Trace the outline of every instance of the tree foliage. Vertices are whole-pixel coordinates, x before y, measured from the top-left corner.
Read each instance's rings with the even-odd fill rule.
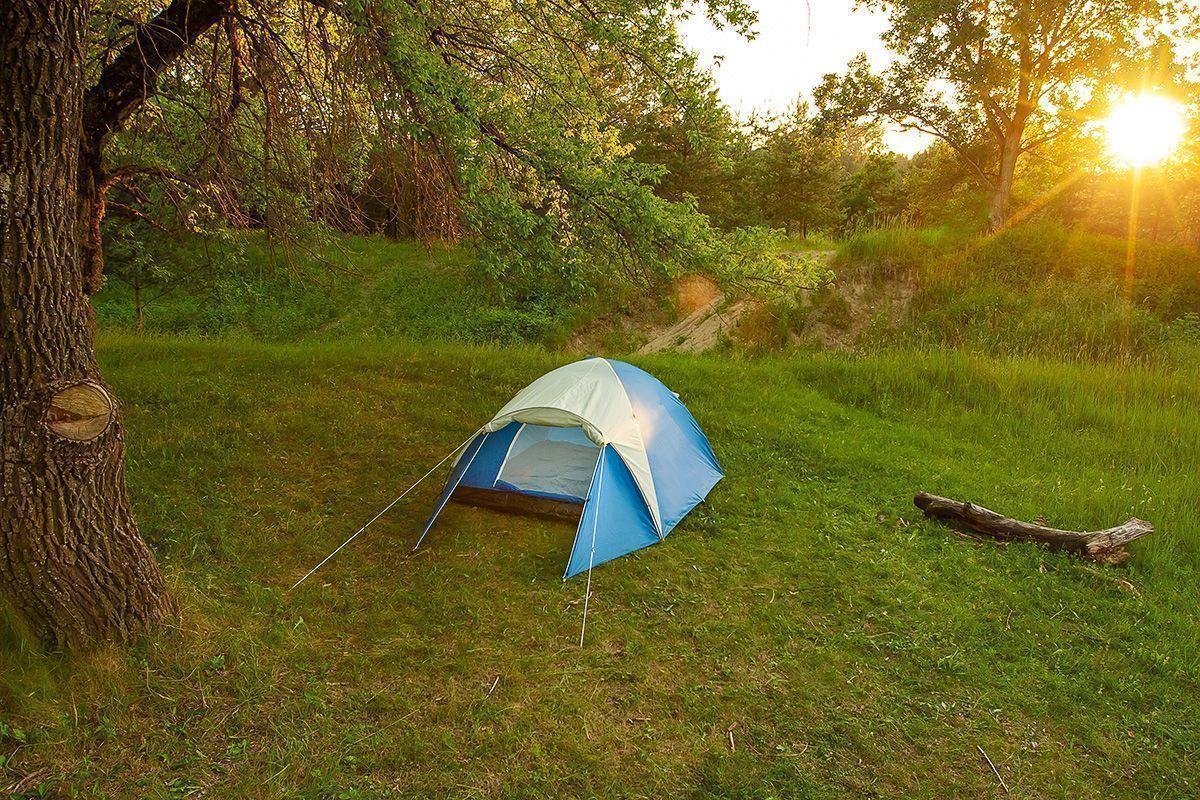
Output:
[[[990,221],[993,228],[1002,225],[1008,214],[1012,184],[1019,158],[1057,139],[1077,132],[1103,109],[1115,80],[1143,61],[1148,42],[1163,34],[1162,25],[1179,22],[1176,3],[1150,0],[861,0],[861,5],[887,13],[889,24],[883,40],[898,59],[882,73],[872,69],[863,55],[853,60],[843,75],[828,75],[816,93],[823,110],[833,120],[872,115],[925,132],[944,142],[992,194]]]
[[[832,226],[837,220],[837,188],[841,173],[836,139],[818,132],[806,106],[798,105],[792,112],[763,132],[762,143],[754,152],[750,163],[751,181],[764,223],[806,236],[810,230]]]
[[[747,237],[729,237],[698,210],[691,191],[655,192],[661,168],[640,161],[623,133],[634,120],[656,114],[725,115],[675,32],[679,11],[675,3],[620,0],[422,2],[418,0],[240,0],[159,76],[157,89],[109,147],[105,174],[112,177],[114,210],[152,217],[146,206],[171,196],[182,215],[207,213],[236,225],[263,227],[282,238],[314,221],[356,231],[382,225],[429,238],[468,238],[477,246],[483,266],[511,291],[580,290],[616,266],[631,280],[652,281],[680,271],[719,271],[727,262],[765,264],[765,254],[736,253]],[[94,26],[92,54],[97,73],[111,66],[153,23],[154,8],[136,0],[106,0]],[[745,0],[708,0],[700,10],[719,22],[745,31],[755,18]]]
[[[717,96],[715,89],[708,89],[699,101],[690,104],[666,103],[649,108],[626,128],[624,137],[633,147],[633,154],[640,161],[658,166],[661,172],[656,183],[657,192],[666,199],[677,201],[694,198],[700,211],[721,228],[728,229],[755,223],[754,215],[748,211],[743,165],[752,149],[752,139]]]

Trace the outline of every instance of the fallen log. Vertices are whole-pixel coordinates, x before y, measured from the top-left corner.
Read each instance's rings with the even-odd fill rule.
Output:
[[[1135,517],[1118,526],[1098,531],[1073,531],[1052,528],[1003,516],[986,508],[967,502],[961,502],[923,492],[915,496],[914,503],[927,517],[941,521],[957,529],[989,536],[1000,540],[1042,543],[1052,549],[1069,552],[1084,558],[1106,564],[1119,564],[1130,556],[1124,548],[1127,544],[1154,531],[1153,524]]]

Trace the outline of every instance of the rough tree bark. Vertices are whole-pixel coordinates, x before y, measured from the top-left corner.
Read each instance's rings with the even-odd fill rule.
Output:
[[[92,312],[84,291],[83,239],[87,226],[80,216],[79,170],[82,135],[85,3],[77,0],[4,0],[0,5],[0,588],[40,641],[53,650],[105,639],[128,639],[175,615],[176,609],[153,555],[140,536],[129,506],[124,477],[124,446],[119,408],[101,379],[93,353]]]

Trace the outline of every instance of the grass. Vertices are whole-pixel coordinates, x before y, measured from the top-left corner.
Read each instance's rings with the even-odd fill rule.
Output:
[[[898,324],[881,319],[870,321],[856,345],[864,349],[951,348],[1002,357],[1035,356],[1086,363],[1136,360],[1178,363],[1193,363],[1200,346],[1200,257],[1195,250],[1174,244],[1139,242],[1129,289],[1132,305],[1126,306],[1126,244],[1122,239],[1073,230],[1049,220],[1021,224],[994,236],[971,237],[944,227],[921,228],[898,226],[859,231],[842,243],[834,267],[845,278],[896,288],[912,298]],[[839,292],[830,292],[816,303],[842,300]]]
[[[340,235],[303,245],[271,247],[260,233],[234,233],[219,241],[196,237],[167,245],[156,257],[168,278],[144,291],[145,331],[156,333],[200,335],[242,335],[258,340],[285,342],[317,337],[391,338],[431,342],[447,341],[512,344],[532,341],[551,342],[563,338],[583,308],[567,302],[533,298],[505,299],[502,285],[479,274],[468,248],[446,247],[372,237]],[[96,300],[97,316],[103,325],[133,329],[137,317],[133,289],[118,277],[111,277]],[[122,274],[119,263],[112,272]]]
[[[9,778],[46,769],[34,786],[61,787],[65,796],[294,798],[691,796],[709,798],[984,797],[1004,794],[976,748],[985,749],[1016,797],[1194,797],[1200,733],[1195,707],[1200,671],[1195,589],[1200,542],[1200,391],[1194,370],[989,359],[950,353],[821,354],[757,361],[678,356],[636,359],[681,394],[711,439],[728,476],[666,542],[596,570],[586,648],[577,648],[583,583],[559,581],[573,531],[562,524],[452,506],[421,551],[409,552],[436,487],[407,500],[295,593],[285,587],[534,376],[564,360],[543,350],[352,341],[284,345],[111,334],[102,339],[100,360],[126,406],[132,501],[186,608],[182,627],[134,647],[63,658],[33,653],[11,622],[0,625],[0,730]],[[978,544],[918,519],[910,499],[917,488],[986,501],[999,510],[1074,526],[1104,526],[1138,514],[1160,527],[1123,569],[1100,568],[1030,546]]]
[[[841,292],[832,288],[813,297],[820,318],[838,320],[861,331],[850,343],[862,349],[954,348],[1003,357],[1030,355],[1083,362],[1136,360],[1186,362],[1200,352],[1200,255],[1177,245],[1143,243],[1138,252],[1133,289],[1134,309],[1128,316],[1123,300],[1126,244],[1118,239],[1070,230],[1051,222],[1020,224],[1000,236],[979,238],[946,226],[918,228],[907,224],[860,230],[839,243],[820,233],[784,241],[787,252],[837,251],[833,269],[850,282],[867,283],[871,296],[897,287],[904,298],[899,324],[868,301],[855,314],[877,313],[877,319],[854,320]],[[167,276],[186,276],[144,292],[146,330],[155,333],[240,336],[262,341],[291,342],[337,338],[514,345],[560,345],[592,321],[631,306],[645,290],[615,284],[570,297],[549,289],[540,297],[521,295],[503,282],[481,274],[468,247],[432,247],[374,237],[335,236],[303,246],[270,248],[260,233],[228,233],[221,238],[163,242],[153,259]],[[135,319],[133,292],[119,277],[111,278],[95,304],[102,325],[132,329]],[[783,301],[768,311],[777,324],[764,349],[782,349],[809,316],[807,304]],[[119,258],[111,268],[115,276],[124,274]]]
[[[850,269],[863,272],[874,277],[890,277],[916,271],[963,238],[943,226],[919,228],[911,225],[894,225],[859,230],[848,236],[839,249],[836,264],[844,270]]]
[[[793,235],[785,237],[780,243],[780,249],[787,251],[823,251],[836,250],[839,246],[839,242],[833,235],[820,231],[812,232],[806,236]]]

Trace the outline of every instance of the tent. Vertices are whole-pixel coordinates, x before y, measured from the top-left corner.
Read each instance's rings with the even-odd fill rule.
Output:
[[[695,505],[699,504],[723,475],[707,439],[680,399],[653,376],[625,362],[592,357],[552,370],[523,389],[471,438],[457,459],[418,542],[418,547],[448,502],[482,494],[579,506],[579,522],[563,580],[613,559],[663,540]]]

